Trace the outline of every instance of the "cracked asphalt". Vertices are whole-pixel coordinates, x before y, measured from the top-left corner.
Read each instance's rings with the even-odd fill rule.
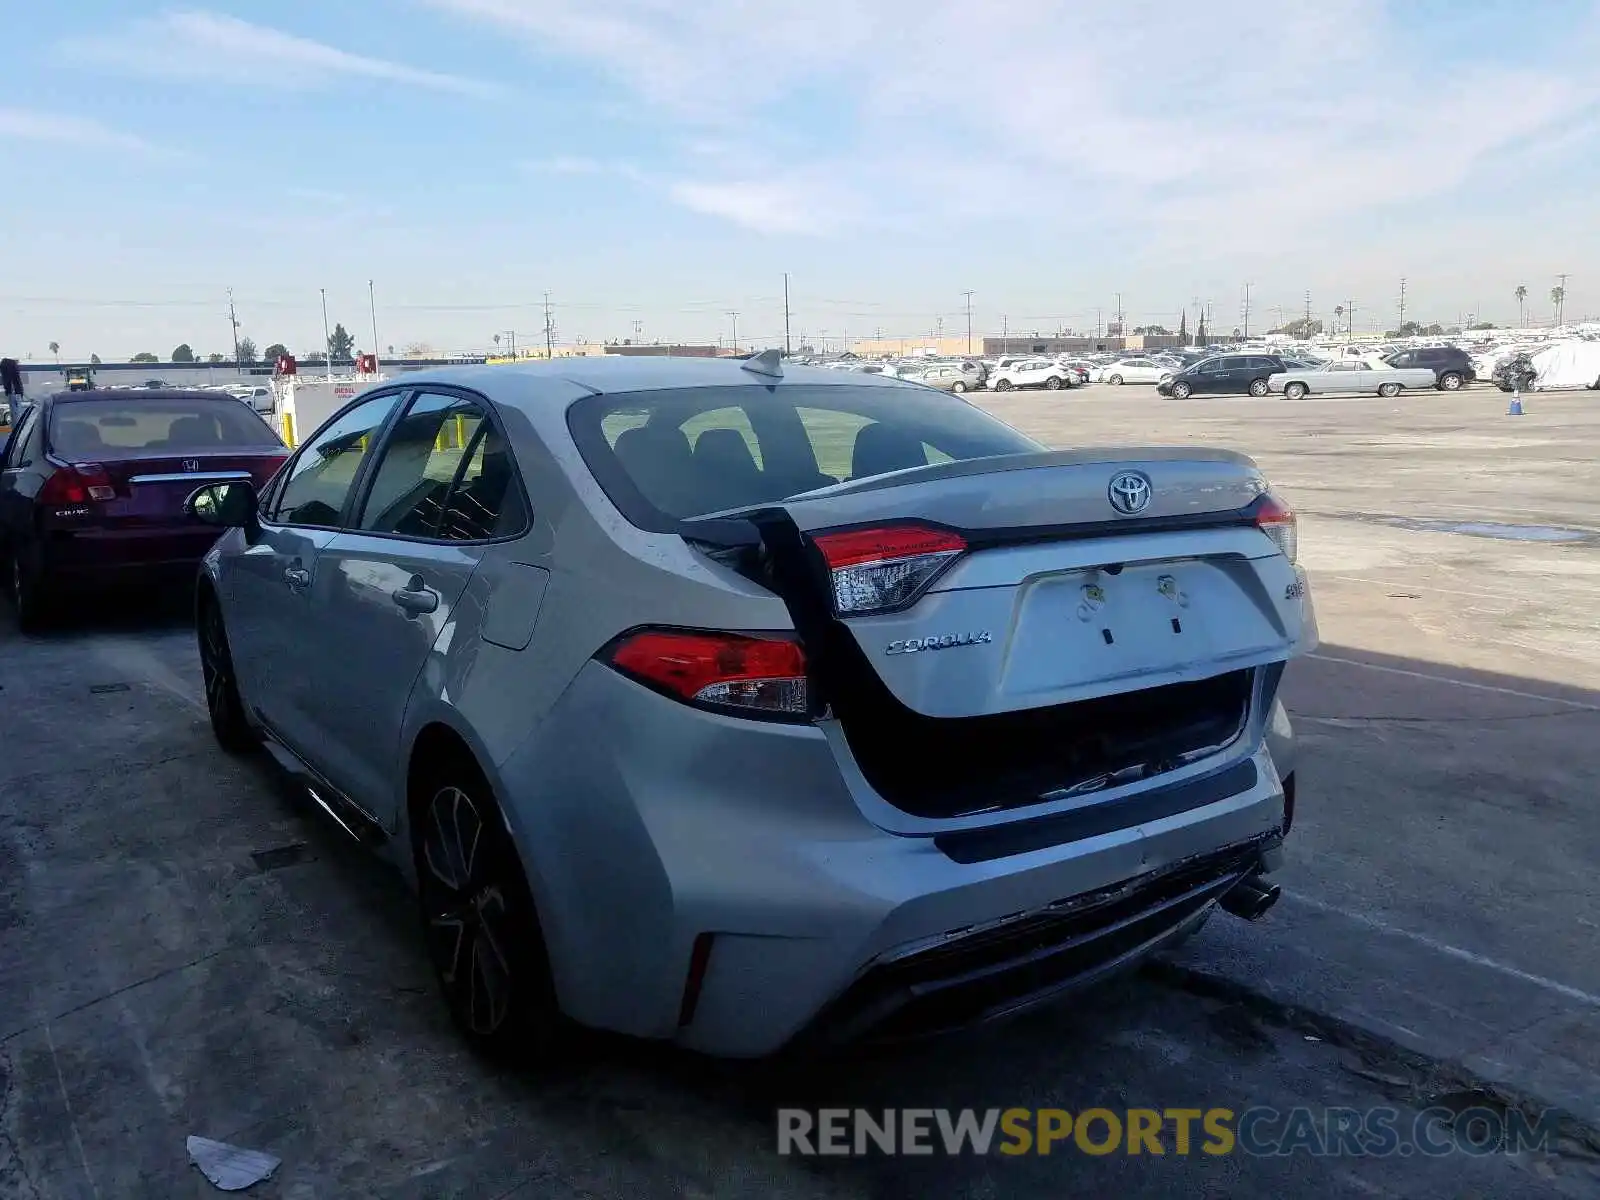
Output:
[[[982,397],[1003,416],[1055,444],[1210,441],[1254,452],[1304,514],[1300,540],[1318,598],[1325,646],[1289,680],[1302,741],[1300,805],[1279,907],[1255,926],[1220,915],[1172,958],[1044,1014],[921,1048],[825,1062],[726,1065],[611,1037],[583,1038],[570,1065],[539,1076],[491,1068],[464,1051],[436,1000],[404,892],[261,763],[232,761],[211,744],[191,636],[179,614],[117,612],[27,640],[0,618],[0,1198],[177,1197],[213,1194],[184,1156],[190,1133],[276,1153],[284,1165],[249,1194],[266,1197],[1057,1197],[1068,1192],[1136,1196],[1600,1196],[1599,998],[1596,796],[1600,768],[1600,631],[1589,599],[1600,563],[1594,544],[1508,541],[1384,521],[1489,521],[1600,530],[1600,415],[1589,396],[1532,398],[1521,422],[1502,417],[1499,393],[1349,402],[1171,402],[1142,389],[1095,388],[1059,396]],[[804,1158],[776,1154],[776,1108],[1232,1108],[1391,1110],[1402,1129],[1423,1109],[1535,1112],[1554,1102],[1566,1111],[1545,1153],[1357,1156],[1088,1154],[1064,1145],[1048,1156]]]

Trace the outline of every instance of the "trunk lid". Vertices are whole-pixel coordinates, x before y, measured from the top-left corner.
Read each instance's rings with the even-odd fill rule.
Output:
[[[1163,774],[1234,745],[1274,691],[1282,661],[1313,648],[1317,634],[1303,575],[1259,522],[1266,505],[1277,505],[1251,460],[1225,451],[1164,449],[1023,455],[918,468],[791,497],[778,507],[708,518],[706,530],[733,532],[741,516],[758,529],[768,583],[788,602],[816,684],[817,702],[836,716],[856,764],[877,793],[905,812],[943,818],[1025,806]],[[827,558],[839,532],[911,524],[966,544],[927,588],[899,609],[851,616],[837,608],[838,556]],[[1111,499],[1114,480],[1131,473],[1148,483],[1148,501],[1133,515],[1120,514]]]
[[[1074,451],[942,464],[885,475],[792,498],[782,506],[800,533],[814,537],[831,530],[913,520],[958,531],[969,547],[918,599],[902,610],[837,619],[899,702],[923,716],[958,719],[1083,700],[1119,691],[1180,682],[1282,660],[1301,650],[1307,634],[1299,573],[1250,515],[1266,484],[1249,458],[1221,450],[1140,449],[1115,453]],[[1135,515],[1121,515],[1109,500],[1113,478],[1131,472],[1149,482],[1149,503]]]
[[[171,456],[103,459],[101,463],[117,493],[114,499],[97,506],[106,523],[150,523],[198,524],[197,519],[184,513],[184,503],[195,490],[204,484],[237,480],[250,482],[260,492],[287,458],[290,451],[282,447],[272,448],[180,452]]]

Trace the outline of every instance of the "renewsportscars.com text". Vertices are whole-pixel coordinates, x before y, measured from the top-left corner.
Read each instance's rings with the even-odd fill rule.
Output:
[[[1236,1111],[1228,1108],[1036,1109],[778,1109],[777,1148],[781,1155],[865,1156],[870,1155],[1048,1155],[1054,1152],[1096,1155],[1224,1155],[1347,1157],[1516,1153],[1547,1149],[1560,1115],[1552,1110],[1531,1118],[1516,1110],[1430,1108],[1414,1114],[1391,1108],[1275,1108],[1258,1106]]]

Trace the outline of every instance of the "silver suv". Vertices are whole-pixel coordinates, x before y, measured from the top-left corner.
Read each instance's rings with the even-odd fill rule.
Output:
[[[432,960],[451,1011],[469,1039],[500,1052],[548,1050],[566,1019],[727,1055],[756,1057],[785,1046],[943,1030],[1018,1011],[1124,966],[1194,929],[1217,906],[1256,917],[1277,894],[1266,880],[1293,812],[1293,743],[1277,690],[1284,663],[1317,639],[1292,515],[1243,456],[1196,449],[1051,452],[959,398],[893,379],[782,365],[770,354],[750,361],[615,359],[416,372],[362,394],[307,440],[259,497],[246,482],[213,482],[189,498],[195,517],[228,528],[204,562],[196,605],[205,687],[216,737],[232,752],[265,748],[347,832],[391,858],[415,885]]]

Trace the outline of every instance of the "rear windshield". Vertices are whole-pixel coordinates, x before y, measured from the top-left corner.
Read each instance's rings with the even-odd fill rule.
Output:
[[[841,482],[942,462],[1039,451],[1045,448],[970,404],[944,393],[910,388],[786,385],[775,393],[760,385],[592,396],[577,402],[568,411],[568,425],[587,465],[611,499],[633,525],[660,532],[673,532],[681,519],[774,501]]]
[[[49,449],[62,457],[102,461],[188,451],[270,448],[282,445],[272,430],[248,406],[232,398],[141,399],[137,397],[58,401],[53,407],[49,435]]]

